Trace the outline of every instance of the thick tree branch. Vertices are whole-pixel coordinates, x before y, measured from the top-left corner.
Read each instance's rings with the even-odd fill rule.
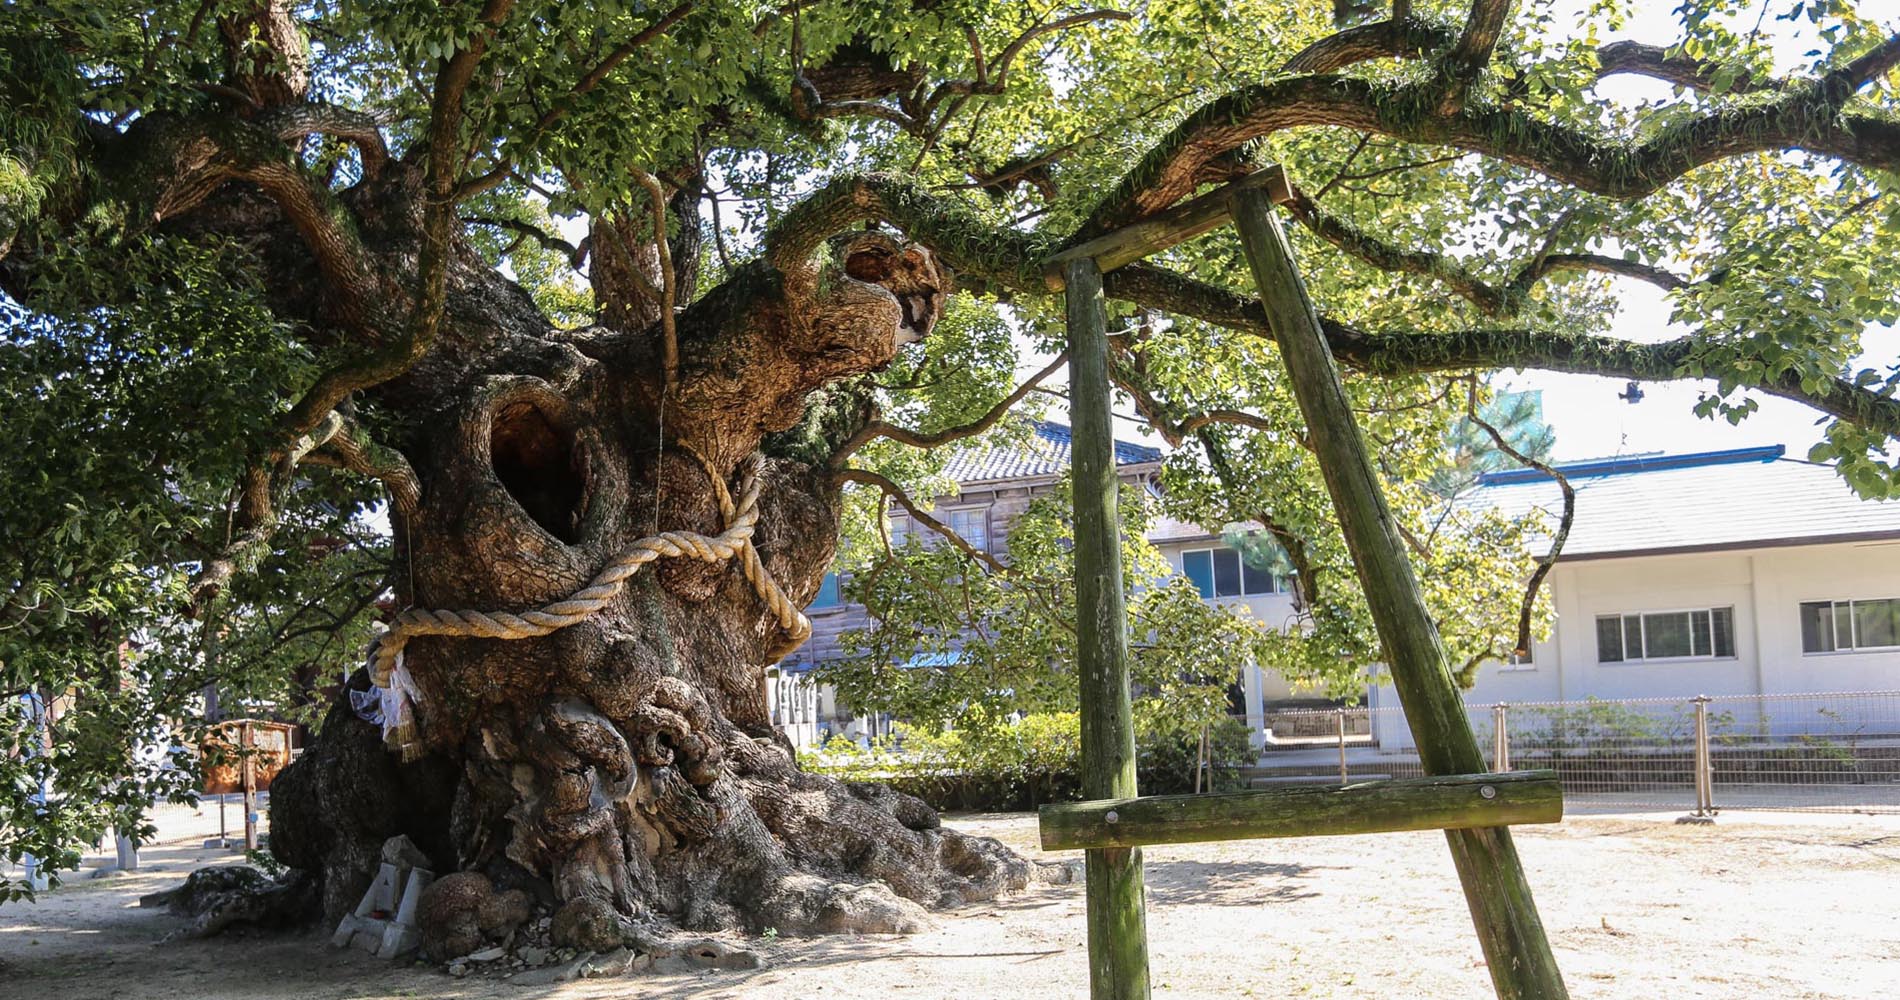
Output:
[[[1282,71],[1291,74],[1319,74],[1330,73],[1355,64],[1382,58],[1417,59],[1431,51],[1448,45],[1456,37],[1448,27],[1420,19],[1398,15],[1396,11],[1393,19],[1344,29],[1312,43],[1286,62]]]
[[[933,195],[907,179],[881,174],[842,176],[818,190],[784,214],[765,238],[765,261],[782,274],[795,274],[808,270],[810,259],[829,238],[858,222],[873,220],[888,222],[928,246],[957,273],[961,284],[972,278],[991,286],[1024,291],[1042,288],[1042,260],[1055,249],[1055,241],[1043,235],[992,225],[957,198]]]
[[[1837,107],[1842,104],[1864,85],[1885,75],[1900,63],[1900,33],[1896,33],[1871,49],[1840,67],[1824,75],[1819,82],[1819,90],[1823,98]]]
[[[1680,290],[1689,286],[1689,281],[1667,270],[1643,263],[1605,255],[1586,253],[1550,253],[1543,255],[1520,270],[1511,283],[1511,289],[1518,294],[1527,293],[1532,285],[1548,274],[1559,271],[1592,271],[1637,279],[1668,291]]]
[[[1647,345],[1613,338],[1521,328],[1475,329],[1444,333],[1368,332],[1322,316],[1329,344],[1342,363],[1375,375],[1505,368],[1527,368],[1649,381],[1665,381],[1703,377],[1688,367],[1701,347],[1692,336]],[[1104,275],[1104,286],[1109,296],[1235,329],[1270,337],[1261,303],[1256,299],[1150,265],[1131,265]],[[1786,371],[1747,383],[1749,387],[1801,403],[1842,420],[1900,438],[1900,400],[1834,377],[1810,391],[1796,372]]]
[[[1061,245],[1051,238],[990,225],[955,198],[933,196],[907,181],[879,174],[839,178],[788,212],[766,239],[767,262],[784,273],[810,267],[806,262],[826,238],[868,218],[891,223],[934,250],[945,263],[995,293],[1042,293],[1042,262]],[[1503,368],[1531,368],[1642,380],[1673,380],[1702,377],[1688,368],[1700,346],[1692,337],[1652,344],[1524,328],[1477,329],[1445,333],[1367,332],[1323,316],[1330,345],[1342,363],[1375,374]],[[1233,329],[1270,337],[1259,300],[1143,262],[1105,273],[1104,288],[1111,297]],[[1836,377],[1810,392],[1796,373],[1786,372],[1750,382],[1750,387],[1802,403],[1835,417],[1900,438],[1900,401]],[[1563,260],[1546,267],[1603,265],[1596,260]]]
[[[228,85],[253,107],[264,108],[301,100],[310,86],[311,54],[289,0],[261,0],[241,12],[222,17],[218,23],[226,54]],[[195,35],[205,9],[194,18],[191,33]]]
[[[1869,114],[1847,114],[1808,93],[1795,91],[1763,104],[1717,109],[1690,120],[1637,131],[1637,138],[1552,122],[1524,109],[1468,106],[1448,115],[1432,110],[1437,93],[1421,84],[1401,85],[1329,75],[1301,75],[1240,88],[1199,108],[1151,150],[1102,202],[1068,243],[1080,243],[1173,204],[1191,193],[1212,161],[1245,143],[1291,128],[1325,125],[1369,131],[1411,142],[1452,146],[1521,166],[1591,193],[1627,201],[1643,197],[1695,167],[1724,158],[1768,150],[1799,149],[1869,168],[1900,170],[1900,121]]]
[[[487,0],[477,20],[483,26],[452,56],[439,65],[428,132],[421,250],[417,261],[417,288],[408,322],[400,326],[393,337],[362,356],[324,372],[280,420],[280,444],[272,445],[247,471],[239,512],[240,534],[226,554],[207,563],[193,587],[193,606],[200,607],[267,544],[275,524],[275,492],[286,489],[297,461],[341,432],[343,419],[335,410],[351,393],[385,382],[407,370],[426,354],[435,341],[446,304],[448,264],[453,253],[454,197],[460,168],[455,156],[463,96],[493,30],[511,10],[513,0]],[[267,161],[244,174],[284,205],[294,223],[305,206],[296,197],[313,195],[312,185],[294,162]],[[364,255],[347,261],[354,268],[363,268]],[[308,241],[313,233],[298,223]]]
[[[1638,75],[1660,80],[1701,92],[1713,91],[1722,63],[1670,54],[1667,48],[1631,41],[1618,41],[1598,48],[1598,79],[1619,74]],[[1766,89],[1775,89],[1780,85],[1777,81],[1761,79],[1747,72],[1738,72],[1724,90],[1728,93],[1743,93]]]
[[[1438,62],[1441,91],[1435,110],[1441,115],[1453,115],[1463,108],[1467,93],[1489,62],[1498,42],[1511,6],[1510,0],[1473,0],[1463,29],[1456,43]]]
[[[247,122],[219,112],[181,119],[156,116],[139,120],[121,137],[108,135],[98,161],[127,191],[148,192],[148,203],[135,211],[152,224],[185,214],[230,180],[248,181],[276,203],[307,245],[318,268],[337,293],[328,303],[342,323],[373,343],[384,335],[377,305],[384,298],[368,265],[369,257],[336,197],[304,168],[287,142],[318,131],[352,137],[364,151],[365,168],[381,168],[383,151],[373,118],[315,104],[278,107]]]
[[[411,516],[418,510],[421,498],[420,481],[407,459],[399,452],[376,442],[367,432],[345,417],[338,432],[307,459],[313,464],[331,464],[382,481],[389,493],[392,506],[400,513]]]

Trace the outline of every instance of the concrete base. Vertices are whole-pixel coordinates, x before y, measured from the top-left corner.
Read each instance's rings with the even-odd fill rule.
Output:
[[[333,948],[356,947],[380,958],[392,959],[417,949],[420,939],[416,918],[420,895],[435,880],[432,871],[385,862],[356,909],[341,920],[331,939]]]

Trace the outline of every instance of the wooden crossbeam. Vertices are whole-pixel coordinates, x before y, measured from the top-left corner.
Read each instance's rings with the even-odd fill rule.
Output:
[[[1065,266],[1071,261],[1093,259],[1099,272],[1111,271],[1214,229],[1230,219],[1231,199],[1240,192],[1260,190],[1275,204],[1287,204],[1292,198],[1292,187],[1283,168],[1277,164],[1262,169],[1236,181],[1127,226],[1055,254],[1044,262],[1044,280],[1051,291],[1062,291],[1066,282]]]
[[[1044,850],[1088,849],[1265,838],[1363,834],[1436,829],[1466,829],[1562,821],[1562,789],[1554,770],[1533,770],[1197,795],[1168,795],[1044,805],[1040,811],[1041,844]]]

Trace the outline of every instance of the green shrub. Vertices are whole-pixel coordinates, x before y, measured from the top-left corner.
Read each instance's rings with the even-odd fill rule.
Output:
[[[1080,798],[1080,727],[1077,713],[1036,713],[1012,720],[968,718],[962,727],[935,732],[899,723],[892,734],[867,746],[836,736],[820,747],[800,752],[802,768],[847,780],[887,784],[945,810],[1028,810],[1046,802]],[[1199,730],[1137,733],[1138,772],[1141,789],[1147,795],[1192,792]],[[1239,769],[1253,760],[1244,724],[1225,718],[1210,729],[1212,765],[1207,786],[1216,791],[1240,786]]]

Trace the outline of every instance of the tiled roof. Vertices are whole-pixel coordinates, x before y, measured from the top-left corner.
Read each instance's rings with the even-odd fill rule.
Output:
[[[1830,467],[1785,458],[1780,447],[1680,455],[1646,456],[1559,465],[1577,492],[1575,520],[1564,550],[1564,557],[1624,555],[1711,548],[1810,543],[1843,538],[1900,537],[1900,503],[1862,501]],[[1555,481],[1531,470],[1489,474],[1482,485],[1460,501],[1460,506],[1490,506],[1514,517],[1540,509],[1553,528],[1562,512],[1562,495]],[[1533,551],[1546,543],[1532,540]]]
[[[958,450],[949,459],[945,475],[963,484],[1023,478],[1048,478],[1061,474],[1070,464],[1072,441],[1070,427],[1042,419],[1029,422],[1035,434],[1026,442],[1003,447],[983,447]],[[1117,464],[1122,466],[1160,462],[1162,456],[1158,448],[1117,440],[1115,446]]]

